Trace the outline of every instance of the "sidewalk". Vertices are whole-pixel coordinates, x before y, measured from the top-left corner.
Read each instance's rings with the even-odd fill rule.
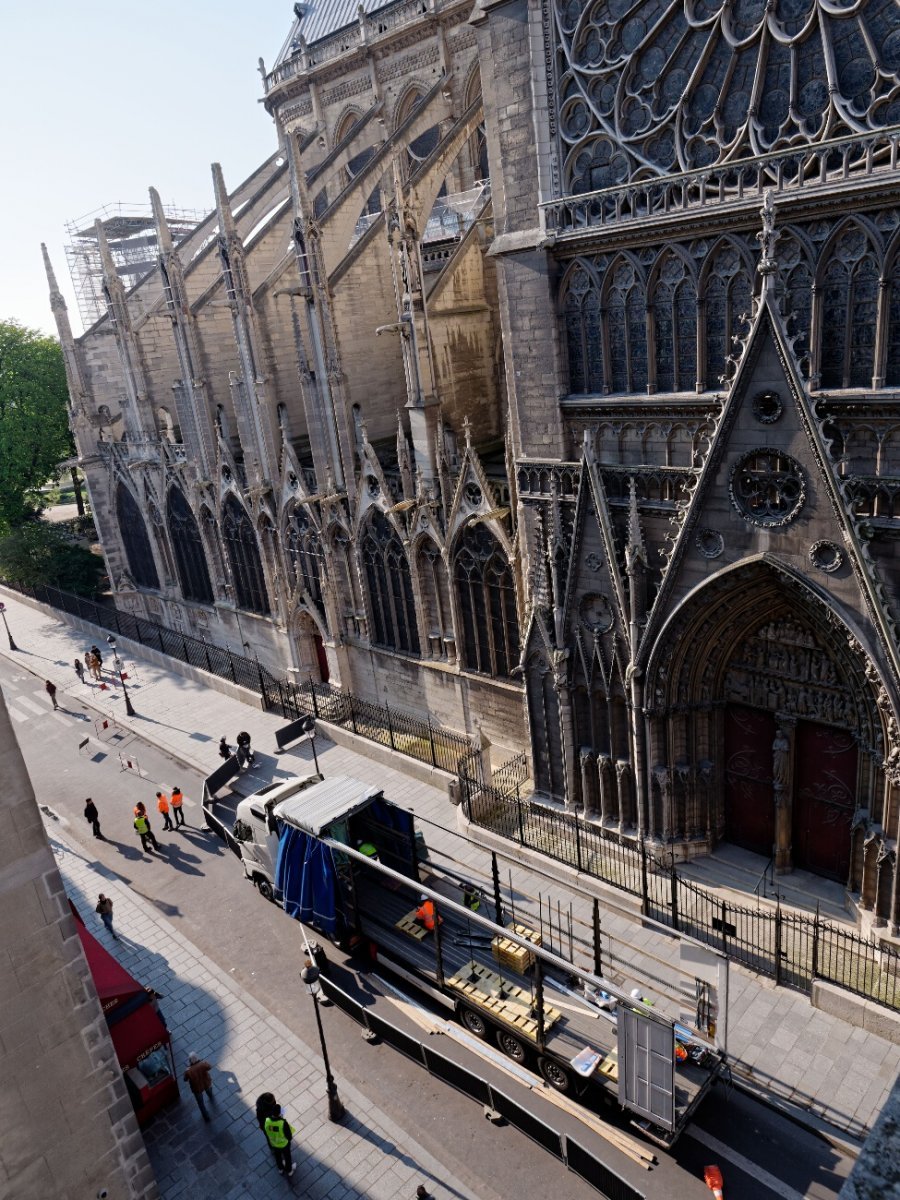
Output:
[[[863,1138],[881,1110],[900,1068],[900,1047],[811,1007],[807,998],[733,964],[730,971],[729,1054],[736,1081],[827,1123],[851,1138]],[[271,752],[283,717],[261,711],[217,691],[137,659],[136,677],[129,672],[129,692],[138,717],[126,719],[120,687],[103,693],[78,684],[71,663],[94,638],[23,602],[16,594],[0,589],[19,653],[8,651],[0,640],[0,652],[41,679],[51,678],[63,692],[114,716],[118,722],[205,775],[218,765],[217,744],[223,734],[232,743],[238,730],[246,727],[258,749]],[[485,871],[485,851],[446,829],[457,821],[443,788],[420,783],[398,771],[319,737],[315,745],[324,774],[347,774],[384,788],[389,798],[436,825],[425,825],[426,841],[472,868]],[[604,961],[616,982],[629,989],[639,983],[668,1015],[679,1016],[681,998],[677,940],[606,907],[602,913]],[[536,897],[555,914],[558,902],[565,914],[571,904],[577,930],[591,930],[591,900],[553,881],[554,865],[549,861],[537,870],[504,863],[502,873],[516,891],[516,908],[536,919]],[[281,767],[312,760],[307,746],[300,755],[286,756]],[[576,962],[588,968],[591,960],[576,945]]]
[[[158,1115],[143,1132],[162,1198],[213,1196],[218,1200],[263,1200],[285,1196],[287,1189],[315,1200],[391,1200],[414,1197],[420,1183],[437,1200],[468,1200],[470,1193],[358,1091],[342,1080],[341,1093],[349,1114],[338,1126],[327,1121],[321,1056],[251,998],[147,902],[96,861],[91,861],[55,827],[47,830],[68,893],[96,938],[141,982],[151,981],[162,996],[161,1008],[172,1036],[182,1102]],[[272,1090],[296,1132],[293,1144],[294,1175],[288,1184],[278,1171],[254,1116],[257,1095]],[[213,1063],[213,1101],[208,1106],[212,1121],[204,1124],[188,1086],[180,1080],[193,1049]],[[114,899],[117,943],[91,920],[97,893],[102,890]]]

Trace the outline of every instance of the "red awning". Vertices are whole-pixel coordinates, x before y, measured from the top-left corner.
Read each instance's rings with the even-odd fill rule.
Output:
[[[89,967],[105,1014],[109,1013],[128,1000],[145,993],[145,988],[132,977],[128,972],[93,936],[79,919],[76,926]]]
[[[168,1044],[170,1036],[157,1012],[151,1004],[147,1003],[108,1029],[121,1067],[126,1070],[139,1065],[141,1060],[153,1051]]]

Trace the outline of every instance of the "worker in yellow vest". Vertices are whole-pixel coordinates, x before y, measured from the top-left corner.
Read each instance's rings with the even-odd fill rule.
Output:
[[[140,815],[136,816],[134,822],[134,827],[141,839],[142,849],[148,853],[150,844],[154,850],[159,850],[158,844],[152,831],[149,820],[145,812]]]
[[[294,1131],[284,1117],[280,1106],[276,1105],[272,1115],[266,1117],[264,1123],[264,1131],[279,1171],[283,1175],[292,1176],[295,1169],[292,1159],[290,1146]]]
[[[164,822],[163,829],[172,831],[173,827],[170,815],[169,799],[163,791],[157,791],[156,796],[158,810],[163,817]]]
[[[172,790],[171,799],[175,828],[185,824],[185,819],[183,813],[183,805],[184,797],[180,787],[176,785]]]

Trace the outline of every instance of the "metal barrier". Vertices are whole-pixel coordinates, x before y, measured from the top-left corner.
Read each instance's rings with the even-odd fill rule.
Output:
[[[573,813],[558,811],[536,802],[505,793],[470,776],[460,774],[463,805],[469,821],[640,898],[644,915],[711,946],[781,985],[809,993],[814,980],[825,981],[893,1009],[900,1009],[900,951],[886,943],[878,943],[820,918],[765,908],[751,908],[721,900],[717,895],[678,875],[676,865],[661,865],[650,858],[642,841],[624,839],[618,833],[603,829]]]
[[[580,1144],[560,1132],[518,1103],[508,1094],[456,1061],[438,1053],[429,1045],[425,1045],[349,995],[324,974],[319,977],[324,994],[338,1007],[387,1044],[399,1050],[434,1076],[486,1107],[497,1111],[512,1125],[563,1162],[576,1174],[609,1200],[646,1200],[645,1195]]]

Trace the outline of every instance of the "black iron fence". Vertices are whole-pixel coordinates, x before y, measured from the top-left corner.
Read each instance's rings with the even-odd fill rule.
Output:
[[[890,945],[871,941],[857,932],[819,918],[768,908],[736,905],[679,876],[676,865],[656,862],[637,839],[629,839],[585,821],[576,814],[557,810],[479,782],[474,776],[461,775],[463,803],[469,821],[640,898],[643,914],[711,946],[753,970],[774,978],[777,984],[808,992],[815,980],[828,982],[894,1009],[900,1009],[900,953]]]
[[[266,711],[278,711],[290,720],[307,714],[349,729],[360,736],[432,766],[455,774],[460,758],[472,749],[470,739],[408,713],[358,698],[348,692],[311,680],[301,683],[278,678],[256,660],[147,620],[48,585],[31,588],[14,588],[36,600],[175,659],[259,693]]]

